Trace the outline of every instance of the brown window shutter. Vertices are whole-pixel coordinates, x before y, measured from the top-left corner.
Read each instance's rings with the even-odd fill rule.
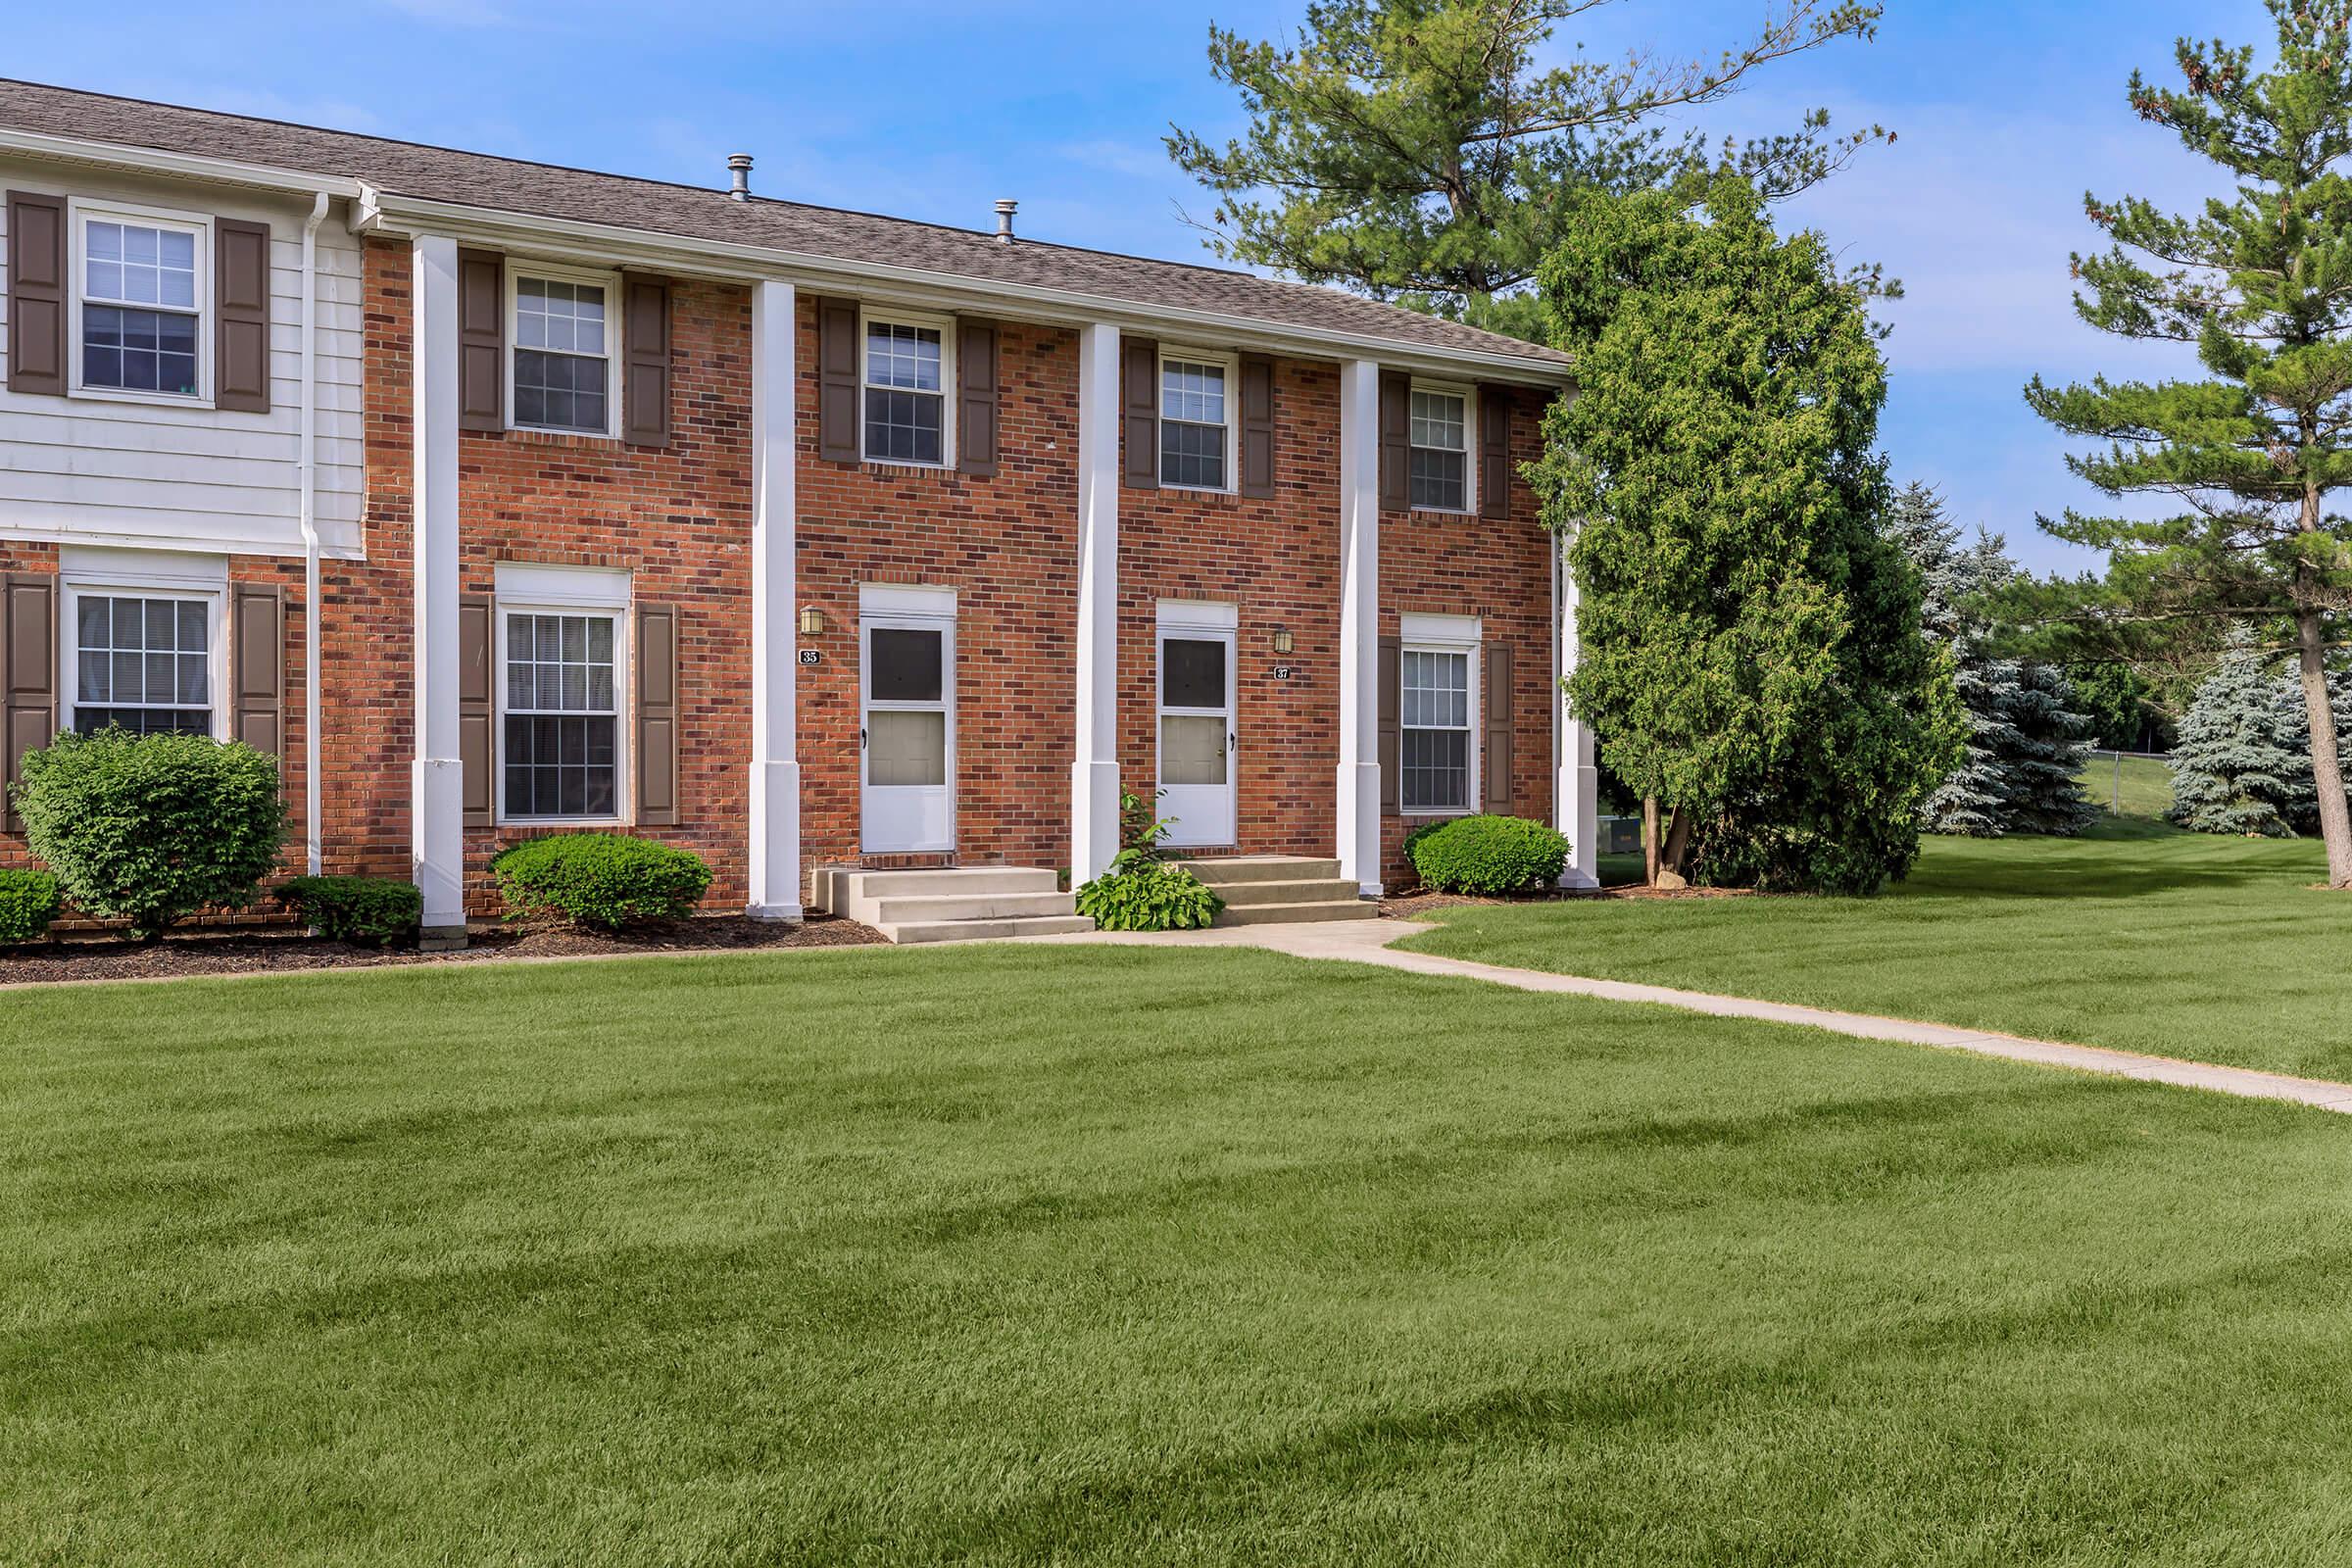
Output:
[[[7,310],[8,388],[14,392],[63,396],[67,391],[67,261],[66,205],[63,197],[13,191],[7,196],[8,292]]]
[[[267,413],[270,406],[270,232],[269,224],[218,218],[215,221],[216,348],[215,407],[223,411]]]
[[[462,821],[466,828],[495,825],[497,789],[494,692],[494,603],[488,596],[462,596],[458,620],[460,643],[459,691]]]
[[[229,731],[232,738],[274,756],[283,756],[283,590],[275,584],[238,583],[232,589],[231,617],[231,707]]]
[[[631,275],[622,278],[624,344],[622,439],[627,445],[665,448],[670,437],[670,320],[668,284],[660,279]]]
[[[461,249],[459,256],[458,299],[460,349],[460,425],[464,430],[501,431],[505,424],[505,293],[503,257],[493,252]]]
[[[636,608],[635,821],[640,825],[673,826],[678,823],[678,612],[676,606],[640,604]]]
[[[958,415],[956,452],[958,472],[975,477],[993,477],[997,473],[999,433],[999,392],[998,334],[995,323],[984,320],[958,318],[956,364],[958,388]]]
[[[1487,641],[1483,648],[1485,756],[1483,781],[1483,809],[1507,815],[1512,808],[1513,745],[1512,716],[1512,648],[1504,642]]]
[[[1383,635],[1378,644],[1378,760],[1381,772],[1381,800],[1383,812],[1394,814],[1400,810],[1401,759],[1400,730],[1400,638]]]
[[[1509,453],[1511,399],[1507,389],[1495,386],[1480,386],[1478,401],[1478,431],[1480,448],[1479,486],[1479,515],[1490,520],[1508,520],[1510,505],[1510,471]]]
[[[1274,363],[1269,357],[1245,355],[1240,362],[1240,400],[1241,429],[1240,493],[1247,497],[1271,497],[1274,493],[1275,417],[1274,413]]]
[[[1158,486],[1159,458],[1158,402],[1158,351],[1155,339],[1125,337],[1121,343],[1122,487],[1154,491]]]
[[[0,719],[0,805],[9,832],[23,829],[10,793],[19,778],[22,754],[50,745],[58,728],[57,633],[57,578],[51,574],[14,573],[0,577],[0,688],[6,702]]]
[[[821,299],[817,302],[819,389],[818,398],[819,455],[823,461],[856,466],[860,460],[858,406],[858,308],[853,300]]]
[[[1409,508],[1410,404],[1410,377],[1400,372],[1382,371],[1379,380],[1379,507],[1385,511],[1403,511]]]

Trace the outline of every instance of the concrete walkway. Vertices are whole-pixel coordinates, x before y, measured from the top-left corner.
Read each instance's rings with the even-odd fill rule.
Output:
[[[1572,976],[1464,960],[1393,948],[1393,942],[1435,928],[1426,922],[1361,920],[1156,933],[1088,933],[1021,939],[1029,942],[1258,947],[1308,958],[1360,962],[1419,974],[1480,980],[1531,992],[1579,995],[1615,1002],[1647,1003],[1712,1015],[1811,1026],[1860,1038],[1929,1046],[2251,1098],[2284,1101],[2352,1115],[2352,1084],[2298,1078],[2275,1073],[1886,1017],[1612,980]]]

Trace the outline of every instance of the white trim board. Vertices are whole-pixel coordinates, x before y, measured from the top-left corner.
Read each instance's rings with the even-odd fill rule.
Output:
[[[957,612],[956,590],[953,587],[860,582],[858,591],[860,615],[909,615],[954,619]]]
[[[1163,629],[1197,629],[1206,631],[1232,632],[1238,630],[1238,605],[1225,602],[1161,599],[1156,604],[1156,624]]]
[[[494,564],[496,598],[538,606],[625,611],[631,604],[631,572],[624,568],[594,567],[570,564],[503,561]]]

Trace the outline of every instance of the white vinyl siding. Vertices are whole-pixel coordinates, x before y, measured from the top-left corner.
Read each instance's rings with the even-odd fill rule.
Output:
[[[139,394],[35,395],[0,391],[0,539],[35,539],[144,548],[300,555],[299,464],[302,227],[311,208],[307,198],[271,203],[248,193],[67,171],[59,166],[0,161],[0,178],[8,187],[60,193],[81,208],[128,207],[270,223],[270,410],[267,413],[219,412],[193,399]],[[342,560],[360,557],[364,476],[363,325],[360,250],[337,215],[320,223],[317,237],[318,294],[318,333],[317,518],[326,554]],[[209,238],[199,257],[207,275],[197,297],[207,312],[198,346],[208,354],[212,335]],[[0,295],[0,354],[6,345],[5,297]],[[78,363],[80,342],[69,329],[69,358]],[[0,208],[0,247],[7,244],[5,210]]]

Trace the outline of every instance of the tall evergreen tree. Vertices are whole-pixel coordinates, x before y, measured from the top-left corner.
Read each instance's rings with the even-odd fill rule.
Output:
[[[1581,194],[1542,279],[1560,344],[1578,358],[1580,393],[1547,413],[1545,455],[1531,471],[1578,579],[1584,653],[1569,686],[1570,703],[1592,724],[1603,761],[1632,791],[1673,811],[1666,858],[1710,880],[1864,893],[1906,871],[1917,852],[1919,804],[1950,767],[1961,730],[1946,661],[1923,639],[1918,574],[1877,527],[1886,500],[1883,462],[1872,449],[1886,380],[1861,284],[1840,275],[1820,234],[1777,235],[1752,185],[1724,174],[1705,186],[1703,212],[1685,193]]]
[[[1544,319],[1530,287],[1542,260],[1566,235],[1565,195],[1582,190],[1625,191],[1656,186],[1710,159],[1703,135],[1662,123],[1675,113],[1723,100],[1768,63],[1839,39],[1874,36],[1882,6],[1853,0],[1765,0],[1760,29],[1710,65],[1640,56],[1619,66],[1573,54],[1565,64],[1541,66],[1537,59],[1557,26],[1610,0],[1313,0],[1295,45],[1253,40],[1211,25],[1208,62],[1215,77],[1237,89],[1250,122],[1244,137],[1220,145],[1175,126],[1165,141],[1172,158],[1215,195],[1211,250],[1237,261],[1406,303],[1539,341]],[[1879,129],[1832,139],[1825,111],[1812,111],[1793,131],[1720,152],[1770,194],[1788,194],[1819,180]]]
[[[2352,519],[2328,507],[2330,494],[2352,482],[2352,185],[2339,167],[2352,151],[2352,0],[2266,0],[2278,40],[2274,68],[2258,72],[2253,50],[2182,39],[2176,49],[2183,89],[2155,89],[2134,74],[2129,88],[2132,109],[2222,169],[2232,188],[2190,217],[2167,215],[2142,198],[2086,199],[2087,216],[2116,241],[2107,253],[2074,261],[2087,291],[2076,303],[2085,321],[2128,338],[2194,344],[2203,378],[2050,387],[2037,378],[2026,389],[2030,405],[2064,431],[2105,444],[2069,466],[2104,492],[2160,494],[2182,504],[2179,514],[2152,522],[2069,514],[2043,526],[2060,538],[2113,552],[2115,565],[2103,589],[2057,588],[2047,609],[2064,603],[2082,646],[2099,645],[2136,621],[2205,616],[2291,626],[2331,886],[2352,889],[2352,820],[2328,685],[2328,655],[2352,608]]]
[[[2059,666],[2035,661],[2014,662],[2008,703],[2009,723],[2016,739],[2005,760],[2009,830],[2065,837],[2080,833],[2097,819],[2098,808],[2082,788],[2081,774],[2092,748],[2093,719],[2080,709],[2071,681]]]
[[[1935,493],[1914,482],[1894,497],[1883,528],[1919,569],[1923,584],[1923,624],[1929,639],[1952,653],[1954,689],[1966,715],[1965,750],[1958,764],[1922,806],[1922,823],[1933,832],[1991,838],[2010,831],[2061,834],[2078,833],[2097,816],[2079,780],[2092,720],[2081,710],[2068,677],[2053,665],[1996,656],[1989,608],[1995,593],[2019,575],[1999,537],[1981,532],[1973,545],[1962,546],[1959,526],[1948,521]]]
[[[2214,674],[2202,685],[2181,722],[2173,760],[2174,802],[2167,816],[2181,825],[2204,832],[2285,837],[2317,818],[2317,794],[2309,759],[2307,725],[2295,687],[2280,676],[2278,657],[2258,650],[2250,633],[2240,632]]]

